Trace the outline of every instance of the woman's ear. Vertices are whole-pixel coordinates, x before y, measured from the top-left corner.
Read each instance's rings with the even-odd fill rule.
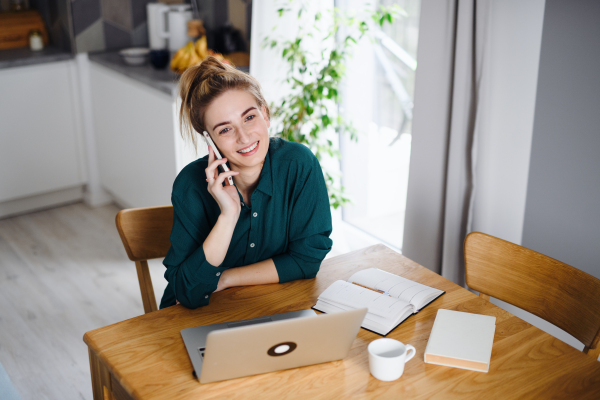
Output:
[[[261,107],[262,115],[265,120],[267,124],[267,127],[270,127],[270,120],[267,113],[266,107],[263,104]]]

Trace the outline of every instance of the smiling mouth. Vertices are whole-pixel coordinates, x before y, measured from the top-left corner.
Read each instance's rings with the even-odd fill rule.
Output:
[[[250,146],[236,152],[243,154],[248,153],[254,150],[258,145],[259,141],[256,142]]]

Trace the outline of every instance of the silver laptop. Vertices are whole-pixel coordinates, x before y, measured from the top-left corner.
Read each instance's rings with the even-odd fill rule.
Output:
[[[347,355],[367,312],[365,308],[362,309],[317,315],[313,310],[304,310],[239,321],[182,329],[181,333],[197,377],[201,383],[212,382],[343,359]]]

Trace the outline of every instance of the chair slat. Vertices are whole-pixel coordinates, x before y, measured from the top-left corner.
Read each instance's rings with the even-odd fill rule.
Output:
[[[129,209],[121,210],[117,215],[116,220],[117,228],[129,257],[133,261],[138,261],[164,257],[170,247],[170,234],[173,222],[173,206],[159,207]]]
[[[170,247],[170,237],[173,221],[173,206],[168,206],[131,209],[121,210],[116,217],[116,225],[129,259],[135,262],[145,314],[158,309],[147,261],[146,260],[165,257]]]
[[[158,309],[150,274],[147,261],[136,261],[135,263],[139,282],[143,305],[145,313],[149,313]]]
[[[507,302],[534,314],[566,331],[589,347],[597,347],[600,325],[600,280],[569,265],[529,249],[480,232],[473,232],[468,235],[465,241],[465,256],[466,282],[469,287],[480,292]]]

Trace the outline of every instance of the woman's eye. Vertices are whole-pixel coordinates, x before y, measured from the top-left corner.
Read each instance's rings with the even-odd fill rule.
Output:
[[[219,134],[223,134],[228,132],[231,128],[225,128],[219,132]]]
[[[246,121],[248,121],[254,119],[255,116],[254,115],[250,115],[246,117]]]

